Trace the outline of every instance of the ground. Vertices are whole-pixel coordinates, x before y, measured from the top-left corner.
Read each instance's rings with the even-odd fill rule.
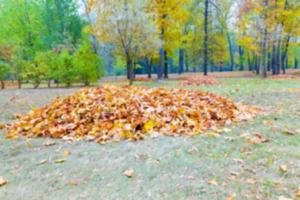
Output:
[[[11,200],[28,199],[32,200],[51,199],[164,199],[275,199],[281,197],[296,199],[296,192],[300,184],[300,79],[281,79],[264,80],[257,78],[222,78],[219,86],[185,87],[191,89],[201,89],[211,91],[229,97],[237,102],[241,102],[266,108],[266,115],[260,116],[253,121],[232,126],[218,137],[205,134],[194,137],[169,137],[163,136],[152,138],[139,142],[126,141],[101,145],[91,142],[80,142],[70,143],[61,140],[37,139],[9,141],[5,139],[0,131],[0,176],[6,179],[8,183],[0,188],[0,199]],[[12,89],[0,91],[0,122],[10,122],[15,113],[25,113],[34,107],[38,107],[47,103],[57,96],[62,95],[67,95],[79,89],[28,89],[20,90]],[[180,87],[177,81],[162,81],[158,82],[136,83],[148,86]],[[268,138],[268,142],[253,144],[245,141],[245,137],[254,137],[254,133]],[[123,172],[129,169],[133,169],[135,173],[132,178],[124,177]]]

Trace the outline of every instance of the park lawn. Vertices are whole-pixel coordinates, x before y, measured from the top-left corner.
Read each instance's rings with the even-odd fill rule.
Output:
[[[172,137],[162,136],[138,142],[125,141],[103,145],[85,141],[70,143],[61,140],[37,139],[9,141],[3,138],[3,130],[0,135],[0,176],[6,179],[8,183],[0,188],[0,199],[10,200],[27,199],[33,200],[48,199],[169,199],[241,199],[277,199],[281,197],[296,199],[296,192],[300,186],[300,80],[263,80],[256,78],[222,78],[220,86],[181,87],[177,81],[146,82],[146,83],[137,82],[136,85],[197,89],[207,90],[229,97],[235,101],[259,106],[265,108],[267,114],[258,117],[253,121],[231,126],[228,130],[218,137],[211,134],[204,134],[194,137]],[[29,89],[19,90],[15,89],[0,91],[0,122],[11,122],[14,113],[26,113],[32,108],[41,106],[60,95],[68,95],[80,88],[73,89]],[[268,138],[269,142],[253,144],[245,141],[245,136],[254,137],[254,133]],[[133,169],[136,174],[131,178],[124,176],[123,172],[128,169]],[[52,141],[52,145],[44,145]]]

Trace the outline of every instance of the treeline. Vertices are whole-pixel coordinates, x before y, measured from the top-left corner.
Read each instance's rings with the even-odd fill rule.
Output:
[[[168,78],[169,73],[202,72],[206,75],[211,71],[222,71],[249,70],[266,77],[268,73],[284,73],[287,68],[294,67],[298,69],[300,24],[299,16],[300,10],[300,2],[296,0],[157,0],[116,0],[112,1],[102,0],[18,0],[14,1],[6,0],[0,0],[1,4],[0,9],[0,59],[2,63],[0,71],[2,79],[8,76],[7,72],[12,70],[12,77],[17,80],[31,82],[36,86],[42,81],[70,84],[61,77],[66,77],[62,65],[72,65],[72,82],[83,82],[87,84],[97,79],[94,77],[87,81],[83,79],[81,74],[89,72],[99,77],[103,72],[108,75],[118,75],[125,74],[132,84],[137,73],[147,73],[149,78],[156,72],[158,79]],[[86,57],[90,55],[95,59],[94,64],[88,63],[91,59],[78,59],[79,48],[84,48]],[[52,65],[53,73],[43,69],[50,63],[61,63]],[[62,58],[68,56],[73,58],[65,64]],[[42,74],[40,70],[45,72],[39,78],[32,74]],[[21,70],[13,66],[22,66]],[[51,55],[56,59],[48,59]],[[93,70],[88,68],[93,65]],[[103,60],[102,65],[98,61]]]
[[[159,78],[167,78],[171,66],[176,65],[178,74],[187,71],[204,71],[205,76],[209,71],[220,70],[251,70],[266,77],[267,72],[272,70],[273,74],[284,73],[288,66],[298,66],[299,47],[298,38],[300,34],[299,29],[300,25],[299,16],[300,10],[299,1],[295,0],[175,0],[150,0],[142,1],[136,0],[114,1],[103,1],[91,0],[87,5],[87,12],[96,17],[95,23],[90,25],[94,34],[100,41],[114,44],[117,54],[124,59],[127,67],[127,77],[133,80],[136,64],[142,64],[143,72],[148,71],[149,77],[154,70]]]
[[[17,81],[20,89],[23,83],[32,83],[35,89],[43,82],[47,83],[48,87],[51,87],[51,83],[62,84],[66,86],[79,82],[87,85],[98,80],[103,73],[103,64],[100,58],[94,50],[88,32],[83,29],[87,26],[87,21],[78,14],[79,6],[75,0],[0,0],[0,72],[1,88],[5,87],[5,80],[11,79]]]

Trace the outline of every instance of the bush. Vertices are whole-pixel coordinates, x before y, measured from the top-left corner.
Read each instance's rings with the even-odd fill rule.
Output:
[[[55,74],[58,68],[59,59],[57,58],[59,57],[57,53],[53,51],[49,51],[45,52],[41,52],[37,53],[34,60],[35,62],[44,73],[44,79],[48,82],[48,86],[50,89],[51,85],[51,81],[55,79]]]
[[[77,51],[74,56],[73,62],[75,67],[76,73],[78,77],[79,81],[81,81],[86,86],[90,85],[90,83],[95,82],[102,76],[103,76],[103,66],[101,60],[98,56],[98,55],[93,52],[92,47],[89,43],[85,43],[81,45],[81,46]]]
[[[46,71],[46,66],[43,65],[43,63],[39,63],[38,61],[34,59],[33,61],[25,61],[25,69],[24,76],[25,80],[29,81],[30,82],[34,85],[34,88],[38,88],[40,84],[45,78]]]
[[[73,63],[73,57],[69,52],[65,50],[60,54],[58,55],[57,66],[57,70],[54,72],[53,76],[58,83],[61,83],[66,84],[67,87],[70,87],[76,80],[76,72]]]
[[[9,77],[11,73],[11,69],[9,65],[7,64],[0,64],[0,75],[1,89],[5,89],[5,84],[4,80]]]

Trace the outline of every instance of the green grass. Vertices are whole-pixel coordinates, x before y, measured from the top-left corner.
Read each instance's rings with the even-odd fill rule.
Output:
[[[295,192],[300,185],[300,134],[296,130],[300,129],[300,90],[300,84],[300,80],[267,80],[242,78],[228,79],[222,79],[222,86],[186,87],[190,89],[202,89],[230,97],[235,101],[264,107],[269,114],[257,118],[253,121],[235,125],[230,127],[231,131],[216,138],[200,135],[196,137],[168,137],[148,138],[144,141],[135,143],[128,141],[103,145],[87,142],[67,143],[60,140],[53,140],[57,143],[52,146],[44,146],[45,139],[37,139],[9,141],[0,136],[0,175],[10,182],[6,185],[0,188],[0,200],[28,199],[32,200],[39,199],[173,199],[226,199],[231,195],[235,194],[237,199],[276,199],[280,196],[295,199]],[[38,90],[12,90],[0,91],[0,122],[10,122],[14,113],[26,113],[33,107],[37,107],[49,102],[58,95],[67,95],[78,89],[42,89]],[[246,144],[241,135],[247,132],[251,135],[257,132],[269,138],[271,142],[262,144]],[[163,81],[161,82],[135,83],[139,85],[178,88],[178,81]],[[122,172],[129,168],[134,169],[136,174],[133,178],[124,177]],[[281,173],[278,167],[282,165],[287,165],[287,173]],[[67,160],[63,163],[57,165],[54,160],[63,158]],[[295,135],[283,134],[286,129],[294,131]],[[207,183],[214,178],[219,185],[211,185]],[[63,156],[64,149],[70,151],[71,155],[67,157]],[[265,125],[266,120],[272,121],[272,125]],[[44,164],[38,164],[43,159],[49,160]],[[237,173],[236,177],[232,178],[232,173]],[[11,101],[12,96],[17,99]]]

